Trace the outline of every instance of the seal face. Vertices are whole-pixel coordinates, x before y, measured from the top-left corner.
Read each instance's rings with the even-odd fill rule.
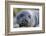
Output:
[[[23,11],[16,17],[17,19],[17,23],[18,23],[20,27],[24,27],[22,26],[27,27],[29,22],[30,22],[31,16],[28,12],[24,11]]]

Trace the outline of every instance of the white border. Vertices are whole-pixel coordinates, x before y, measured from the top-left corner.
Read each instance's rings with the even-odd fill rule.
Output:
[[[42,30],[42,6],[38,6],[26,5],[10,5],[10,30],[11,32],[18,31],[31,31],[38,30]],[[32,8],[39,9],[39,27],[34,27],[22,28],[13,28],[13,8]]]

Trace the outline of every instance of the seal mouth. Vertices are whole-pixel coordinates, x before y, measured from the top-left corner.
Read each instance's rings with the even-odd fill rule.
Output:
[[[28,22],[25,18],[24,21],[23,19],[20,25],[20,27],[27,27],[28,26]]]

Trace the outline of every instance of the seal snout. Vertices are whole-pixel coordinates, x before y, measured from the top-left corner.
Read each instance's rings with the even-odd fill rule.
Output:
[[[25,18],[24,21],[23,19],[20,25],[20,27],[24,27],[23,26],[25,27],[28,26],[28,22]]]

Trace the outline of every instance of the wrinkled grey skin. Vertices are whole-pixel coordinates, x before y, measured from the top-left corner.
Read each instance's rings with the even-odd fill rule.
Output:
[[[13,21],[14,27],[34,27],[38,26],[39,22],[39,15],[38,11],[34,11],[28,10],[23,10],[18,13],[16,15],[13,20],[15,21]]]

